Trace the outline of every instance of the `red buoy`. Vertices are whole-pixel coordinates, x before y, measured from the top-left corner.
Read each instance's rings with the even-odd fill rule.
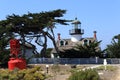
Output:
[[[10,61],[8,61],[8,69],[11,70],[15,70],[13,69],[17,68],[21,70],[22,69],[26,69],[26,63],[25,59],[19,58],[10,58]]]
[[[19,58],[18,55],[21,54],[20,49],[20,45],[19,40],[15,39],[11,39],[10,42],[10,49],[11,57],[9,61],[8,62],[8,69],[11,70],[16,69],[14,68],[22,69],[26,69],[26,60],[22,58]]]

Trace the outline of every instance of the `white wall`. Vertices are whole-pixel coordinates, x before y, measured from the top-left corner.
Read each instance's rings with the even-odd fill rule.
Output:
[[[72,35],[71,37],[71,41],[74,42],[79,42],[77,41],[81,40],[82,36],[79,34],[75,34],[77,35]]]

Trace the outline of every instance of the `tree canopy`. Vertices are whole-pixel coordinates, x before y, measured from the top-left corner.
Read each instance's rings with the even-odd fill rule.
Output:
[[[106,53],[108,57],[113,58],[120,58],[120,35],[117,35],[113,37],[111,44],[107,45],[107,48],[106,51],[107,49]]]
[[[46,54],[47,42],[47,38],[50,38],[52,40],[53,44],[54,45],[57,52],[58,52],[57,46],[56,46],[55,42],[55,38],[53,29],[54,29],[56,24],[68,25],[67,24],[69,23],[66,23],[72,21],[70,20],[61,19],[59,18],[64,16],[62,15],[66,13],[66,10],[56,9],[58,10],[48,11],[37,13],[32,13],[28,12],[28,14],[20,15],[22,16],[14,14],[10,15],[9,14],[6,18],[6,20],[2,20],[0,21],[0,25],[3,29],[2,29],[3,31],[3,33],[1,34],[0,33],[0,38],[2,37],[1,35],[3,34],[6,34],[6,32],[9,32],[8,36],[14,35],[15,38],[17,33],[18,36],[21,36],[20,40],[23,46],[23,50],[24,49],[24,45],[26,42],[30,42],[34,39],[35,39],[35,43],[37,43],[40,47],[41,45],[42,49],[40,53],[44,55],[41,55],[44,57],[45,52]],[[5,31],[3,30],[6,29],[7,29],[8,31]],[[25,52],[25,51],[26,50],[22,51]],[[8,30],[8,28],[10,29]],[[42,38],[44,39],[41,39]]]
[[[11,37],[8,31],[10,29],[6,28],[5,28],[1,26],[0,26],[0,65],[3,64],[7,63],[7,62],[9,59],[9,51],[10,53],[9,49],[5,48],[8,47],[9,41],[10,40],[12,36]]]
[[[23,31],[26,35],[27,34],[31,32],[35,33],[38,32],[43,29],[47,27],[49,28],[54,27],[54,24],[58,23],[66,25],[68,24],[64,22],[67,22],[67,20],[62,19],[58,19],[56,18],[63,17],[63,14],[67,13],[66,12],[66,10],[57,9],[59,10],[57,10],[49,11],[47,12],[33,13],[28,12],[28,14],[25,14],[21,16],[19,15],[14,15],[16,14],[9,15],[7,16],[7,20],[2,21],[1,24],[4,25],[10,25],[12,27],[12,31],[14,31],[18,32],[20,30],[18,29],[24,28]]]

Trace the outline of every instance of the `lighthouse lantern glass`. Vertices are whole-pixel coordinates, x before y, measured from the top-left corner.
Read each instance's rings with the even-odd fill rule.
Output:
[[[80,29],[81,27],[81,25],[79,24],[73,24],[73,28],[76,29]]]

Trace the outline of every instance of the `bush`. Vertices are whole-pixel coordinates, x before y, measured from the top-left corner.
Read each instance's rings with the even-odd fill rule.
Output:
[[[81,71],[77,71],[73,72],[69,78],[67,79],[70,80],[99,80],[99,76],[97,72],[95,70],[89,69],[90,70]]]
[[[40,67],[36,66],[38,67],[35,67],[30,69],[18,70],[20,69],[15,69],[12,71],[11,71],[7,69],[6,70],[4,69],[0,70],[0,80],[45,80],[46,76],[40,71],[42,71]]]

